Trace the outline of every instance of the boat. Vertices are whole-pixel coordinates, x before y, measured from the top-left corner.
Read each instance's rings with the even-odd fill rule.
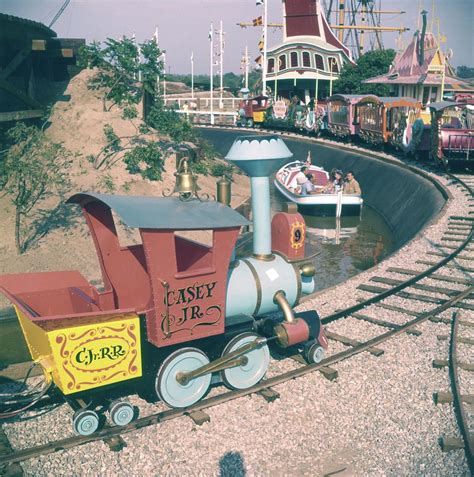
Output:
[[[300,212],[306,215],[329,216],[335,216],[360,215],[363,202],[362,195],[337,193],[318,193],[307,195],[301,195],[298,191],[299,187],[295,187],[295,177],[305,164],[308,168],[308,174],[312,174],[316,179],[315,188],[322,190],[329,180],[329,173],[321,167],[314,165],[309,165],[301,161],[294,161],[285,165],[277,171],[274,182],[276,189],[290,201],[297,204]]]

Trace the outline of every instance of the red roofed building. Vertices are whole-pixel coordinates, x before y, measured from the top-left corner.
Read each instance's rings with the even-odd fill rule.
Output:
[[[429,32],[425,34],[417,32],[411,42],[403,52],[397,54],[388,73],[364,81],[364,83],[383,84],[391,86],[391,93],[396,96],[408,96],[419,100],[425,106],[430,103],[442,100],[442,91],[459,93],[473,91],[472,86],[456,77],[455,73],[449,64],[444,53],[442,52],[434,35]]]
[[[321,99],[329,95],[330,83],[338,79],[340,70],[345,63],[352,62],[350,50],[340,42],[331,30],[327,22],[319,0],[283,0],[283,43],[267,50],[267,84],[275,96],[291,97],[295,95],[306,102],[317,95]]]

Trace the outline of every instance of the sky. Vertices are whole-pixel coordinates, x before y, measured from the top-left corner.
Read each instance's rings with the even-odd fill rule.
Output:
[[[250,21],[263,13],[263,7],[255,5],[255,0],[73,0],[53,27],[59,37],[85,38],[88,42],[94,40],[102,41],[109,37],[120,38],[123,34],[130,37],[135,32],[138,41],[151,38],[157,24],[159,31],[159,46],[166,51],[167,70],[173,73],[191,73],[191,52],[194,52],[194,66],[196,74],[209,72],[210,56],[208,34],[211,20],[218,29],[219,21],[223,21],[225,35],[224,72],[232,71],[239,74],[241,56],[247,44],[252,62],[258,55],[257,43],[261,33],[260,27],[240,28],[235,23],[242,21]],[[395,14],[383,15],[383,25],[409,27],[410,31],[404,33],[403,39],[406,46],[415,32],[420,4],[428,11],[428,26],[433,15],[440,18],[440,30],[447,40],[442,46],[444,50],[451,48],[454,53],[450,63],[454,66],[465,65],[474,66],[474,0],[376,0],[381,2],[384,10],[403,10],[408,13],[401,15]],[[31,19],[48,25],[65,0],[0,0],[0,12]],[[269,22],[282,22],[282,0],[268,0]],[[282,32],[276,29],[268,34],[269,47],[281,42]],[[384,46],[396,48],[397,33],[390,33],[383,36]],[[437,35],[437,26],[433,31]]]

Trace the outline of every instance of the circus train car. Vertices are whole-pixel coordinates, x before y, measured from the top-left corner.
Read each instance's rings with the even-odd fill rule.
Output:
[[[445,101],[428,104],[431,115],[431,148],[430,155],[433,160],[447,169],[453,166],[467,166],[471,167],[474,163],[474,106],[464,103],[460,103]]]
[[[412,142],[416,139],[412,136],[414,129],[421,136],[422,131],[412,127],[420,117],[421,105],[418,101],[412,98],[404,97],[380,97],[369,95],[360,100],[357,105],[359,123],[359,137],[368,144],[379,146],[389,144],[397,148],[408,152],[413,146]]]
[[[263,124],[266,116],[266,112],[269,107],[269,97],[262,95],[251,98],[244,98],[239,105],[238,125],[245,127],[252,127]]]
[[[327,343],[317,311],[292,312],[302,296],[314,291],[314,268],[304,264],[305,219],[297,213],[277,213],[270,222],[269,178],[261,177],[292,157],[281,138],[272,137],[252,138],[235,140],[231,152],[237,166],[241,158],[249,174],[254,166],[252,194],[259,197],[253,205],[254,248],[252,256],[236,260],[234,250],[240,228],[250,223],[233,209],[214,201],[184,200],[180,197],[136,197],[88,193],[74,194],[67,202],[81,207],[96,249],[104,286],[101,290],[92,285],[77,271],[9,274],[0,276],[0,291],[14,304],[32,359],[43,368],[46,392],[52,383],[74,410],[73,426],[76,434],[89,435],[96,431],[108,405],[109,419],[116,425],[127,425],[134,417],[134,409],[124,396],[124,389],[135,389],[175,409],[191,406],[205,396],[212,384],[222,383],[233,389],[246,389],[258,383],[265,375],[270,360],[269,345],[301,351],[309,362],[322,361]],[[141,240],[135,245],[121,246],[114,216],[127,226],[138,229]],[[186,238],[189,232],[203,230],[211,235],[210,245]],[[26,399],[23,395],[17,408],[21,411]]]
[[[328,99],[327,106],[327,130],[333,135],[340,138],[346,138],[350,139],[359,135],[360,125],[358,114],[358,102],[367,95],[334,94]]]

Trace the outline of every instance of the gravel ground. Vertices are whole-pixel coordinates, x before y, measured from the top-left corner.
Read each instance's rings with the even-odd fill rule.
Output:
[[[403,334],[381,346],[385,352],[380,358],[364,353],[336,365],[339,375],[336,381],[329,381],[317,372],[275,387],[282,397],[270,405],[257,395],[248,396],[209,409],[210,422],[198,427],[187,416],[123,436],[128,446],[121,452],[113,453],[102,441],[25,462],[22,466],[26,475],[215,475],[230,476],[253,475],[381,475],[388,476],[411,475],[468,476],[469,472],[463,450],[442,453],[437,440],[442,436],[460,436],[451,405],[435,405],[432,396],[434,391],[451,389],[447,369],[434,369],[431,363],[434,358],[447,359],[449,342],[437,340],[437,335],[450,335],[450,326],[442,323],[424,322],[416,328],[423,333],[419,337]],[[418,237],[382,263],[342,284],[323,291],[301,305],[299,309],[317,309],[323,316],[374,295],[357,289],[361,283],[368,283],[371,276],[383,276],[404,280],[409,276],[387,272],[389,266],[422,270],[427,266],[414,263],[416,259],[436,261],[440,258],[425,253],[430,249],[434,251],[447,228],[448,215],[467,215],[471,209],[464,193],[456,187],[448,185],[445,179],[438,177],[454,196],[444,209],[441,217]],[[66,406],[60,406],[36,419],[12,422],[3,426],[13,447],[20,448],[71,435],[70,419],[73,412]],[[386,330],[350,317],[331,324],[327,329],[362,341]],[[400,324],[408,320],[407,315],[373,306],[360,313]],[[433,305],[392,296],[387,303],[418,312],[428,311]],[[268,377],[296,368],[300,364],[288,359],[271,362]],[[142,416],[165,408],[162,404],[152,405],[133,395],[130,400],[139,407]],[[472,279],[472,274],[444,267],[436,273]],[[459,361],[472,362],[472,348],[460,344]],[[427,280],[423,284],[453,289],[463,289],[463,285]],[[461,372],[462,389],[473,389],[472,373]],[[329,355],[347,349],[340,343],[331,341]],[[462,310],[463,319],[473,321],[473,312]],[[472,337],[472,328],[462,327],[463,336]],[[431,295],[425,291],[410,289],[414,293]],[[223,392],[223,388],[215,388],[211,394]],[[439,316],[452,317],[449,310]],[[474,266],[464,259],[464,266]]]

